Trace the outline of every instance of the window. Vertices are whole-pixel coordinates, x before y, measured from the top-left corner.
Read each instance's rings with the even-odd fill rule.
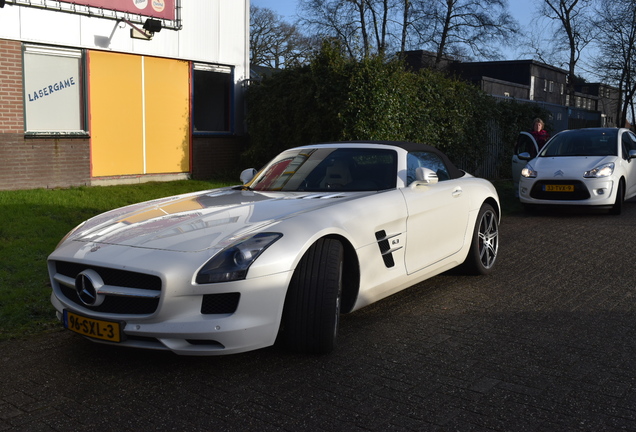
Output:
[[[633,133],[629,132],[624,132],[621,137],[622,151],[622,155],[623,159],[627,160],[629,156],[629,150],[636,150],[636,137]]]
[[[517,140],[514,152],[515,156],[525,152],[530,154],[531,157],[536,157],[537,153],[537,147],[533,138],[526,134],[519,134]]]
[[[231,111],[232,103],[233,74],[231,67],[215,65],[195,63],[193,69],[193,125],[195,133],[228,133],[232,131]]]
[[[554,90],[554,83],[555,82],[551,81],[549,83],[549,91],[551,94]]]
[[[288,150],[282,153],[266,167],[261,172],[258,176],[249,183],[251,189],[261,191],[327,191],[331,190],[354,191],[376,191],[396,188],[397,156],[396,151],[383,149],[349,148],[337,148],[327,147],[318,149],[299,148]]]
[[[442,160],[437,154],[429,152],[409,152],[407,159],[407,185],[416,180],[416,168],[421,167],[430,169],[437,174],[439,181],[449,180],[450,178],[447,167]]]
[[[73,134],[86,135],[86,110],[84,84],[84,58],[82,50],[29,45],[25,45],[23,49],[25,124],[27,134]]]

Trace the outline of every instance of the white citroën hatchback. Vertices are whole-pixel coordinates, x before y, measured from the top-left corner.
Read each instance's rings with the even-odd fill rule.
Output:
[[[519,181],[519,197],[521,202],[531,209],[534,205],[552,206],[591,206],[609,209],[612,214],[621,214],[624,201],[636,196],[636,137],[629,129],[607,128],[590,128],[562,131],[552,137],[535,158],[526,153],[518,156],[527,163],[521,171]]]

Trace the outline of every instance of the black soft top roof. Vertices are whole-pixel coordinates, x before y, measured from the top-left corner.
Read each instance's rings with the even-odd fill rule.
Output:
[[[450,178],[461,178],[465,173],[454,165],[448,157],[440,150],[432,146],[424,144],[405,141],[392,141],[370,140],[360,140],[358,141],[344,141],[339,143],[346,144],[358,144],[362,145],[367,144],[380,144],[399,147],[409,152],[428,152],[433,153],[439,156],[447,167]],[[340,142],[326,142],[321,144],[337,144]]]

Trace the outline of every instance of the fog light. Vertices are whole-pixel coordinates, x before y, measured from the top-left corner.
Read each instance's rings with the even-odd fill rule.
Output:
[[[605,189],[603,188],[599,189],[597,191],[598,196],[599,195],[604,195],[605,193]]]
[[[527,194],[527,188],[523,187],[521,189],[521,194],[525,194],[523,195]]]

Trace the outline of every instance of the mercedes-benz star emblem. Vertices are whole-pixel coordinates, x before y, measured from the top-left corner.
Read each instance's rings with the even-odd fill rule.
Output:
[[[99,292],[104,284],[102,279],[96,271],[89,269],[78,274],[75,280],[75,287],[78,297],[82,303],[88,306],[98,306],[102,304],[105,298],[105,296]]]

